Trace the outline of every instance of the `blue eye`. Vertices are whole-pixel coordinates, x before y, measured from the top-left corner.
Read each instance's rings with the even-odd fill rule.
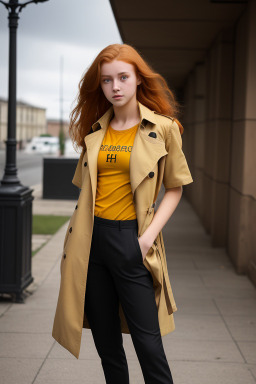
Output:
[[[103,79],[103,82],[105,82],[110,79]]]
[[[120,77],[124,78],[122,77],[128,78],[126,77],[128,76],[124,75]]]

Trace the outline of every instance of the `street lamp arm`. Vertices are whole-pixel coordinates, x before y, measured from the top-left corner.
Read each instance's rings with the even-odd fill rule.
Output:
[[[9,3],[5,3],[4,1],[0,0],[0,4],[1,2],[6,8],[8,10]]]
[[[31,3],[35,3],[35,4],[48,1],[49,0],[32,0],[28,1],[25,3],[15,3],[17,2],[11,3],[7,3],[1,0],[0,0],[0,4],[1,3],[5,6],[7,10],[12,10],[12,12],[15,12],[16,8],[18,8],[19,6],[18,13],[20,13],[21,12],[23,8],[27,5]]]
[[[31,3],[35,3],[35,4],[48,1],[49,0],[31,0],[29,1],[25,2],[27,3],[20,4],[16,4],[20,7],[18,12],[21,12],[24,7],[27,7],[25,6]]]

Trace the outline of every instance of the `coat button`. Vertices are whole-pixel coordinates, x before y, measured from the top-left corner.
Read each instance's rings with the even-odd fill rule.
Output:
[[[71,234],[72,230],[72,227],[70,227],[69,231]]]
[[[156,132],[150,132],[148,136],[155,138],[157,137],[157,136]]]
[[[153,211],[153,208],[151,206],[148,210],[148,214],[150,215]]]
[[[151,178],[155,177],[154,176],[154,172],[153,171],[151,172],[147,175]]]
[[[65,259],[66,258],[66,254],[64,252],[63,258]]]
[[[87,162],[86,163],[85,161],[84,166],[87,166]]]
[[[78,207],[78,205],[76,203],[75,209],[79,208]]]

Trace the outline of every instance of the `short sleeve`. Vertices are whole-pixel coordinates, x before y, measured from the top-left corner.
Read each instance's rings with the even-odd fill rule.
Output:
[[[182,140],[180,130],[178,125],[174,120],[169,130],[167,138],[166,147],[167,152],[163,178],[163,184],[166,189],[173,188],[191,183],[194,182],[193,181],[186,159],[184,154],[182,150]]]
[[[76,167],[74,175],[72,181],[72,183],[76,186],[81,189],[82,187],[82,169],[83,163],[84,151],[83,149],[81,153]]]

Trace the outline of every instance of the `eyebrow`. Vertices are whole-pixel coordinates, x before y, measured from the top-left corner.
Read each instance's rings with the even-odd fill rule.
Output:
[[[118,75],[125,74],[129,74],[129,72],[122,72],[118,73]],[[101,75],[101,77],[111,77],[111,75]]]

